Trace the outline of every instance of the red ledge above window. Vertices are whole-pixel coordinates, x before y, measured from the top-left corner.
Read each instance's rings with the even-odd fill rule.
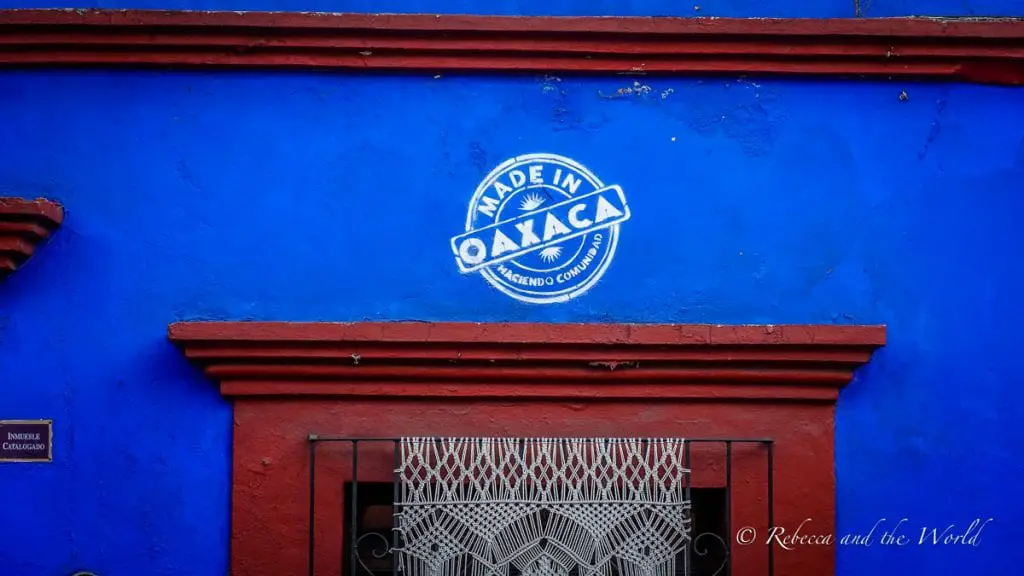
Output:
[[[219,383],[224,396],[443,397],[592,400],[654,399],[802,401],[833,403],[857,367],[867,362],[873,350],[885,344],[885,326],[787,325],[666,325],[399,323],[182,322],[169,326],[169,338],[182,348],[187,357],[203,366],[206,374]]]
[[[443,71],[675,74],[792,74],[854,76],[939,78],[1012,85],[1024,84],[1024,21],[1009,19],[874,18],[870,19],[783,19],[473,16],[103,10],[0,10],[0,65],[34,66],[47,65],[257,67]]]
[[[59,204],[44,199],[28,200],[17,198],[0,198],[0,281],[23,264],[63,221],[63,209]]]

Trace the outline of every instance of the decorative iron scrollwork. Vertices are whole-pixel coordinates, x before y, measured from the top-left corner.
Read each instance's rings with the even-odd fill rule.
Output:
[[[721,545],[724,557],[722,562],[714,572],[709,576],[717,576],[726,566],[730,560],[730,548],[727,541],[721,536],[713,532],[705,532],[698,535],[692,539],[692,549],[695,554],[699,556],[707,556],[710,551],[706,545],[701,548],[699,544],[704,537],[711,537]]]
[[[395,565],[394,555],[395,551],[392,541],[388,535],[378,532],[370,532],[356,538],[354,548],[357,562],[367,576],[388,576],[388,572],[395,573],[401,571],[401,565]],[[719,576],[723,571],[730,560],[730,548],[725,538],[715,532],[704,532],[692,538],[690,549],[695,555],[703,557],[708,556],[713,550],[710,546],[721,546],[723,559],[721,563],[709,576]],[[376,566],[374,561],[380,561],[389,557],[393,557],[387,563],[389,567]],[[78,573],[73,576],[95,576],[88,573]]]
[[[357,561],[366,574],[370,576],[386,576],[380,573],[380,566],[370,566],[374,564],[373,560],[383,560],[389,556],[393,556],[389,563],[394,564],[394,549],[391,541],[389,537],[379,532],[370,532],[357,537],[354,546],[354,551]],[[368,552],[372,558],[369,565],[364,554],[365,550],[364,541],[373,542],[377,542],[376,546],[371,548]],[[396,571],[400,570],[400,566],[396,566],[391,570]]]

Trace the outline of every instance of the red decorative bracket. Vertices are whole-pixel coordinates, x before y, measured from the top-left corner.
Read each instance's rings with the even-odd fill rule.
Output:
[[[11,273],[30,257],[35,251],[63,221],[63,208],[57,203],[44,199],[28,200],[17,198],[0,198],[0,281]]]
[[[839,19],[642,18],[632,17],[540,17],[233,12],[180,12],[121,10],[0,10],[0,66],[140,66],[317,68],[440,71],[665,74],[798,74],[805,75],[934,78],[1014,85],[1024,84],[1024,20],[904,18]]]
[[[841,388],[852,379],[854,369],[868,361],[873,350],[885,343],[885,326],[786,325],[782,326],[535,324],[396,323],[183,322],[169,326],[169,336],[218,383],[224,396],[443,397],[592,400],[663,399],[804,401],[834,403]]]

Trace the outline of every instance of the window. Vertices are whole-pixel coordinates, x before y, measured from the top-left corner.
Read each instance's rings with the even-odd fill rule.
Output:
[[[764,536],[768,526],[794,527],[812,517],[820,534],[835,529],[834,408],[840,390],[885,340],[885,327],[818,325],[754,326],[388,322],[383,323],[187,322],[169,326],[169,337],[200,365],[233,403],[232,522],[231,575],[260,576],[267,573],[342,576],[346,555],[345,485],[349,482],[394,484],[394,436],[426,434],[449,436],[676,436],[690,439],[693,452],[691,498],[694,534],[706,520],[699,490],[727,488],[726,534],[750,525]],[[772,546],[734,546],[722,576],[769,576],[773,574],[834,574],[835,549],[809,546],[798,553],[772,554]],[[692,437],[769,439],[774,443],[734,441],[732,459],[725,459],[721,441],[704,455]],[[702,571],[699,550],[713,551],[713,538],[694,536],[691,568]],[[360,438],[359,467],[352,465],[355,443],[341,438]],[[381,438],[375,447],[366,439]]]
[[[584,576],[589,573],[610,576],[710,576],[729,573],[730,488],[691,487],[688,472],[692,443],[727,445],[723,459],[740,440],[623,439],[453,438],[411,439],[393,439],[394,481],[344,482],[343,544],[340,572],[343,576],[467,576],[504,573],[508,576]],[[343,452],[357,461],[359,439],[317,438],[313,443],[342,442],[352,446]],[[731,483],[731,464],[725,461],[726,477]]]

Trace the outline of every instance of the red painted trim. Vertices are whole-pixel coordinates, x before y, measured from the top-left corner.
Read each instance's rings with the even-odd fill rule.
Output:
[[[63,221],[63,209],[59,204],[45,199],[28,200],[17,198],[0,198],[0,281],[23,264]]]
[[[338,381],[321,383],[297,380],[288,381],[268,380],[254,381],[230,380],[224,382],[220,389],[225,397],[328,397],[394,399],[443,399],[447,398],[500,400],[505,399],[549,401],[649,401],[653,400],[799,402],[820,402],[834,404],[838,398],[839,387],[818,387],[775,385],[768,386],[744,385],[729,387],[721,385],[692,384],[680,385],[632,385],[568,386],[564,383],[550,384],[521,384],[500,386],[491,384],[463,385],[440,383],[430,386],[400,382],[347,383]]]
[[[80,10],[0,10],[0,66],[80,65],[195,66],[380,69],[385,70],[676,74],[697,73],[750,74],[793,74],[933,78],[1024,85],[1024,21],[1011,19],[947,20],[918,18],[868,19],[788,19],[557,17],[199,12]]]
[[[230,322],[180,322],[169,325],[169,335],[174,340],[205,341],[332,341],[386,343],[514,344],[533,345],[567,344],[610,345],[753,345],[760,344],[880,346],[885,344],[885,327],[856,325],[727,325],[498,323],[420,322],[367,322],[345,323],[313,322]]]
[[[851,380],[855,368],[867,362],[874,349],[885,344],[884,326],[789,325],[785,326],[409,323],[184,322],[170,325],[168,337],[182,347],[187,357],[203,365],[208,376],[219,382],[224,396],[442,397],[641,399],[653,398],[835,402],[839,389]]]
[[[792,530],[808,517],[815,519],[815,534],[834,532],[833,407],[840,389],[885,340],[884,326],[811,326],[632,325],[396,322],[382,323],[185,322],[170,325],[168,337],[220,384],[223,395],[233,397],[232,537],[231,574],[238,576],[303,573],[307,567],[310,459],[306,440],[311,433],[364,438],[411,435],[614,436],[618,435],[773,438],[775,524]],[[351,447],[335,445],[316,456],[315,573],[338,576],[345,525],[337,513],[344,507],[342,485],[354,477]],[[766,535],[766,454],[734,447],[730,490],[732,526],[753,526]],[[777,574],[834,574],[834,549],[815,546],[775,555]],[[361,443],[358,476],[361,481],[390,481],[394,462],[391,444]],[[724,453],[720,449],[694,453],[694,486],[724,487]],[[734,546],[732,575],[764,574],[766,547]]]

